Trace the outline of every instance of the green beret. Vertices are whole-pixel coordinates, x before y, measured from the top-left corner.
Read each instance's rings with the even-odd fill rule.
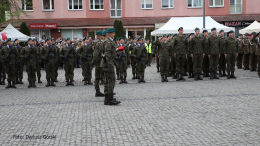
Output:
[[[235,31],[231,30],[227,33],[235,33],[233,32]]]
[[[15,41],[14,42],[18,40],[17,38],[13,40]]]
[[[244,36],[241,34],[237,35],[240,36]]]
[[[10,39],[12,38],[8,38],[6,41],[6,43],[12,40]]]
[[[120,38],[124,40],[124,38],[122,37]]]
[[[146,39],[147,42],[149,39]]]
[[[102,35],[105,36],[106,35],[106,31],[102,31]]]
[[[171,36],[172,35],[168,34],[167,37]]]
[[[36,41],[35,37],[34,39],[33,37],[32,41]]]
[[[55,40],[56,39],[52,38],[51,41]]]
[[[70,40],[70,37],[68,37],[64,40],[66,41]]]
[[[215,26],[214,28],[211,29],[211,31],[216,30]]]
[[[186,37],[189,38],[191,36],[189,35]]]
[[[200,30],[197,26],[195,29],[196,32],[196,30]]]
[[[201,36],[202,37],[204,37],[203,33]]]
[[[137,37],[137,41],[141,40],[142,38],[143,37],[139,37],[138,39]]]
[[[47,37],[45,41],[51,40],[50,37]]]
[[[194,33],[189,34],[192,35],[194,35]]]
[[[102,35],[102,31],[98,30],[96,33],[96,35]]]
[[[106,31],[106,33],[112,33],[116,31],[116,29],[114,28],[108,28]]]
[[[180,31],[178,30],[183,30],[183,27],[181,27],[177,30]]]
[[[176,34],[173,35],[174,37],[178,35]]]
[[[134,35],[133,39],[137,39]]]
[[[86,35],[85,40],[90,38],[87,36]]]
[[[256,35],[256,32],[252,32],[251,35]]]
[[[33,39],[31,38],[30,38],[26,41],[28,42]]]
[[[86,38],[85,37],[81,40],[84,41],[85,41]]]
[[[220,30],[219,34],[220,33],[225,31],[224,30]]]
[[[120,40],[122,38],[118,37],[117,36],[116,40]]]
[[[247,33],[245,33],[245,36],[249,36],[249,34]]]
[[[208,32],[207,30],[203,30],[203,33]]]
[[[163,37],[166,37],[166,34],[164,34]]]

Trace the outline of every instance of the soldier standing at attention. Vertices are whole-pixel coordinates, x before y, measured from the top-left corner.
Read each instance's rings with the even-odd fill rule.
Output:
[[[257,56],[258,68],[258,75],[260,79],[260,32],[256,34],[255,32],[251,40],[252,43],[253,41],[256,45],[256,51],[255,55]]]
[[[158,58],[159,53],[158,46],[155,46],[155,55],[156,61],[157,73],[161,72],[160,71],[160,69],[159,56]],[[161,36],[158,36],[158,39],[161,39]]]
[[[51,40],[48,36],[46,39],[46,41],[47,45],[43,47],[41,51],[41,55],[44,61],[44,67],[46,72],[46,76],[47,82],[46,87],[52,86],[55,87],[56,85],[54,84],[55,76],[55,72],[56,68],[55,64],[57,64],[57,61],[56,48],[54,48],[51,44]]]
[[[235,70],[235,66],[236,58],[238,55],[238,49],[239,43],[238,45],[238,40],[234,38],[234,31],[232,30],[228,32],[229,37],[225,40],[225,47],[226,45],[225,52],[225,56],[227,60],[227,70],[228,74],[227,79],[233,78],[236,79],[235,75],[234,74]],[[231,74],[230,76],[230,72],[231,70]]]
[[[159,53],[158,56],[160,60],[160,65],[161,69],[160,74],[161,72],[161,82],[168,82],[167,76],[169,72],[170,61],[172,52],[172,45],[173,45],[170,40],[169,42],[166,36],[166,33],[161,40],[162,41],[157,40],[155,44],[157,46],[158,46]]]
[[[137,79],[137,77],[136,72],[137,74],[136,69],[136,58],[135,58],[132,56],[132,52],[135,46],[137,45],[137,38],[135,37],[133,37],[132,43],[129,47],[129,50],[131,53],[130,52],[131,58],[131,63],[133,78],[131,79]]]
[[[220,56],[219,52],[220,44],[220,39],[217,35],[216,32],[216,28],[213,28],[211,29],[212,35],[208,38],[209,42],[209,52],[208,56],[210,61],[210,68],[211,74],[210,79],[219,79],[219,77],[217,75],[217,71],[218,63]]]
[[[17,59],[16,66],[17,70],[16,77],[16,84],[23,84],[22,80],[23,78],[23,60],[20,56],[20,51],[21,53],[22,48],[19,44],[19,40],[17,39],[15,39],[14,42],[14,44],[13,44],[16,49],[17,49],[19,57]]]
[[[7,80],[8,82],[8,86],[6,87],[7,89],[10,88],[16,88],[15,84],[16,74],[16,69],[15,65],[17,60],[19,56],[17,49],[13,46],[12,45],[11,38],[8,38],[6,41],[7,46],[4,46],[2,50],[1,48],[0,56],[3,56],[3,60],[5,65],[6,72],[8,76]],[[12,81],[12,86],[11,84]]]
[[[93,59],[92,64],[93,68],[95,65],[95,79],[94,83],[96,92],[95,97],[102,97],[106,96],[102,93],[100,91],[99,83],[101,79],[101,75],[103,74],[102,68],[100,67],[103,51],[103,32],[99,30],[99,31],[96,32],[97,36],[96,42],[95,42],[94,46]]]
[[[4,63],[2,58],[4,57],[0,54],[0,85],[5,85],[6,73],[5,72]],[[3,44],[1,40],[0,38],[0,53],[3,48]]]
[[[38,51],[37,53],[36,46],[34,46],[34,43],[30,37],[27,42],[28,42],[28,46],[25,46],[20,53],[20,58],[24,60],[26,64],[26,70],[28,77],[28,81],[29,83],[28,88],[34,87],[33,88],[37,87],[36,86],[35,84],[36,78],[36,62],[38,61],[39,53]]]
[[[186,38],[183,34],[183,29],[181,26],[178,30],[179,34],[175,37],[174,50],[174,56],[176,60],[176,66],[177,80],[175,81],[179,81],[181,80],[186,81],[186,80],[183,76],[185,72],[185,63],[187,59],[188,46],[188,42]]]
[[[149,40],[150,39],[146,39],[145,47],[146,47],[148,54],[148,61],[147,66],[151,66],[150,63],[151,63],[152,55],[152,45]]]
[[[209,43],[208,39],[209,35],[207,30],[203,30],[203,33],[205,45],[204,48],[205,46],[205,56],[203,60],[203,71],[204,73],[203,77],[210,77],[209,74],[209,55],[208,57],[209,51]]]
[[[244,52],[243,61],[244,70],[249,70],[249,62],[250,54],[248,50],[249,40],[248,36],[250,35],[247,33],[245,33],[245,38],[243,38],[242,43],[243,41],[242,46]]]
[[[132,56],[136,58],[137,66],[136,65],[137,71],[138,83],[142,83],[141,82],[145,83],[146,81],[144,79],[144,75],[146,66],[147,58],[148,60],[147,51],[144,45],[143,46],[143,41],[141,37],[140,37],[136,40],[138,41],[138,45],[135,46],[133,52],[132,51]]]
[[[189,43],[188,48],[188,54],[187,52],[188,56],[188,67],[189,77],[187,78],[194,78],[193,69],[193,61],[191,56],[192,48],[190,46],[190,42],[193,37],[194,37],[194,33],[191,33],[189,36],[188,41],[188,45]]]
[[[81,57],[82,62],[81,67],[82,65],[82,76],[83,76],[85,80],[84,85],[93,85],[92,81],[91,83],[92,73],[92,68],[93,68],[91,64],[92,64],[93,54],[92,56],[93,52],[93,49],[91,45],[89,45],[89,38],[87,35],[85,38],[85,44],[80,47],[77,51],[77,55],[80,57]]]
[[[226,67],[226,61],[224,52],[225,50],[225,41],[224,30],[220,30],[219,35],[220,33],[220,51],[219,66],[219,76],[221,77],[226,76],[226,71],[225,73]],[[223,70],[223,75],[222,73]]]
[[[38,59],[36,63],[36,69],[37,73],[38,83],[42,83],[41,79],[40,81],[41,75],[41,66],[42,58],[40,54],[40,52],[43,46],[39,45],[38,48],[36,45],[35,47],[36,41],[35,39],[31,40],[33,41],[35,48],[36,46],[37,54],[39,54],[38,58],[37,56]],[[45,45],[45,41],[43,41],[43,45]]]
[[[73,45],[70,45],[71,42],[69,37],[64,41],[66,41],[66,45],[64,45],[60,52],[60,56],[63,60],[64,64],[65,75],[66,81],[66,86],[70,86],[68,85],[74,86],[74,82],[73,84],[74,78],[74,62],[75,62],[77,57],[76,56],[76,52]]]
[[[243,35],[241,34],[239,34],[238,37],[239,47],[237,61],[237,67],[238,69],[242,69],[242,62],[244,51],[243,53],[242,42],[243,44],[242,39]]]
[[[256,44],[254,40],[252,39],[253,37],[249,40],[249,44],[251,45],[248,45],[248,49],[250,53],[250,62],[251,72],[254,71],[256,71],[256,67],[257,61],[256,60],[257,58],[255,54],[256,50]],[[252,36],[256,36],[256,32],[252,32],[251,34]]]
[[[193,61],[193,71],[195,78],[194,80],[196,81],[198,80],[202,80],[204,79],[200,76],[201,70],[202,72],[203,57],[205,57],[204,44],[204,38],[200,36],[200,30],[199,28],[195,28],[195,36],[191,38],[190,43],[190,49],[191,57]]]
[[[117,37],[116,40],[117,44],[117,48],[121,46],[122,46],[121,41],[121,37]],[[115,80],[120,80],[119,75],[119,71],[120,73],[118,66],[116,66],[116,71],[117,79]],[[119,57],[118,53],[118,49],[117,52],[117,57]]]
[[[125,83],[126,85],[128,82],[126,81],[127,73],[127,63],[128,63],[130,58],[129,53],[129,51],[127,47],[125,46],[124,45],[124,50],[121,50],[119,53],[119,57],[117,59],[118,63],[119,61],[119,65],[118,69],[119,68],[120,78],[121,82],[120,80],[119,84]],[[124,40],[123,37],[121,40],[121,44],[124,44]]]
[[[171,64],[170,69],[171,67],[170,71],[172,75],[172,79],[176,79],[176,62],[174,56],[174,46],[175,40],[174,42],[175,38],[175,36],[178,34],[174,34],[171,41],[172,45],[172,46],[171,50],[172,49],[171,53],[172,51],[171,58]]]
[[[59,63],[60,61],[59,54],[60,50],[58,46],[56,46],[54,38],[52,38],[51,41],[51,43],[56,52],[56,56],[55,67],[55,77],[54,82],[58,82],[57,78],[58,76]]]
[[[103,71],[104,71],[104,92],[105,96],[104,105],[117,105],[121,103],[120,101],[115,101],[117,100],[113,98],[114,89],[115,85],[115,75],[114,62],[116,58],[116,51],[117,47],[113,40],[113,39],[115,35],[115,30],[114,28],[110,28],[106,30],[107,38],[105,39],[103,43],[104,48],[104,56],[101,62],[101,66]]]

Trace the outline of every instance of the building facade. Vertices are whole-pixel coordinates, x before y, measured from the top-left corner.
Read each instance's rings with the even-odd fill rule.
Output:
[[[31,30],[31,35],[40,37],[44,31],[46,36],[50,36],[56,39],[57,38],[62,36],[67,37],[76,37],[81,38],[88,35],[89,36],[94,37],[97,30],[104,30],[113,27],[114,20],[121,20],[123,23],[126,36],[140,35],[145,36],[148,29],[151,28],[156,28],[156,24],[166,23],[171,17],[194,17],[203,15],[203,0],[20,0],[21,8],[31,16],[30,18],[26,17],[22,18],[29,26]],[[206,5],[206,16],[210,16],[217,21],[227,26],[236,27],[236,31],[249,25],[255,20],[260,21],[260,9],[257,7],[260,6],[260,0],[206,0],[205,7]],[[8,21],[0,26],[3,28],[7,26],[9,22]],[[20,24],[16,23],[14,27],[18,28]]]

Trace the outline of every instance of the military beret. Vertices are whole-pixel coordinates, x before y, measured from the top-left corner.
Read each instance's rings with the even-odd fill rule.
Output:
[[[249,36],[249,34],[247,33],[245,33],[245,36]]]
[[[219,34],[220,33],[225,31],[224,30],[220,30]]]
[[[120,40],[122,38],[118,37],[117,36],[116,40]]]
[[[203,33],[201,36],[204,37]]]
[[[85,37],[81,40],[84,41],[85,41],[86,38]]]
[[[106,35],[106,31],[102,31],[102,35],[105,36]]]
[[[96,33],[96,35],[102,35],[102,31],[98,30]]]
[[[56,39],[52,38],[51,41],[54,41]]]
[[[19,39],[16,39],[18,38],[14,39],[14,42]]]
[[[163,37],[166,37],[168,35],[164,34]]]
[[[120,38],[124,40],[124,38],[122,37]]]
[[[66,41],[70,40],[70,37],[68,37],[64,40]]]
[[[240,36],[244,36],[241,34],[237,35]]]
[[[256,32],[252,32],[251,35],[256,35]]]
[[[194,33],[189,34],[192,35],[194,35]]]
[[[12,38],[8,38],[6,41],[6,43],[12,40],[10,39]]]
[[[34,39],[33,37],[32,41],[36,41],[35,37]]]
[[[108,28],[106,31],[106,33],[112,33],[116,31],[116,29],[114,28]]]
[[[133,39],[136,39],[135,35],[134,37],[133,35]],[[159,37],[159,36],[158,35],[158,37]]]
[[[203,33],[208,32],[207,30],[203,30]]]
[[[137,37],[137,41],[141,40],[142,38],[143,37],[139,37],[138,39]]]
[[[181,27],[177,30],[180,31],[178,30],[183,30],[183,27]]]
[[[215,26],[214,28],[211,29],[211,31],[216,30]]]
[[[189,38],[191,36],[189,35],[186,37]]]
[[[176,34],[173,35],[174,37],[178,35]]]
[[[167,37],[171,36],[172,35],[168,34]]]
[[[233,32],[235,31],[231,30],[227,33],[235,33]]]
[[[45,41],[51,40],[50,37],[47,37]]]
[[[28,38],[27,42],[30,42],[28,41],[32,40],[32,38]]]
[[[149,39],[146,39],[147,42]]]
[[[195,29],[196,32],[196,30],[200,30],[197,26]]]

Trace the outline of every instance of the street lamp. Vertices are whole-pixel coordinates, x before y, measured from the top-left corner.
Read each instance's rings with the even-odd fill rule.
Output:
[[[203,0],[203,28],[205,28],[205,0]]]

